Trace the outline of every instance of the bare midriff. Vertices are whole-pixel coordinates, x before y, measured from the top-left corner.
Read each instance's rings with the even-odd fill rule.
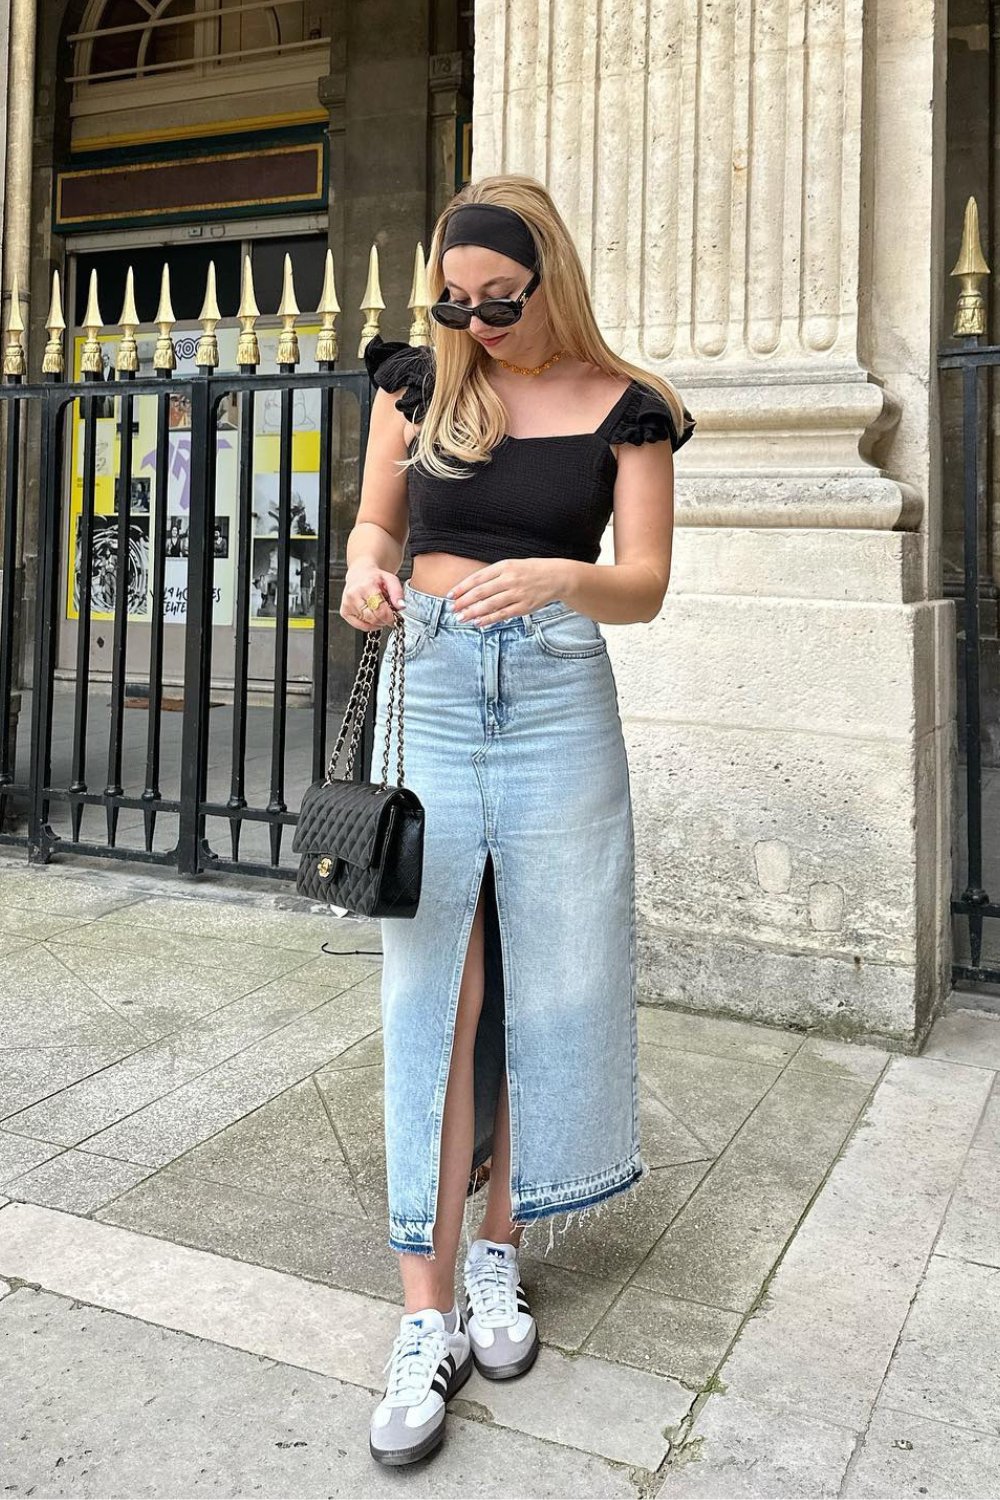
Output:
[[[489,566],[486,562],[443,552],[429,552],[420,554],[413,558],[410,579],[413,588],[418,591],[443,597],[455,585],[477,570]]]

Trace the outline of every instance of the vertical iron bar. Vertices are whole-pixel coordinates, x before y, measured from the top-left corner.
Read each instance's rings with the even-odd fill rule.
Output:
[[[118,479],[116,581],[114,606],[112,684],[109,724],[108,779],[105,791],[108,841],[110,847],[115,847],[120,809],[119,800],[124,794],[122,783],[123,736],[129,602],[129,567],[132,469],[133,465],[132,420],[134,399],[126,384],[132,379],[131,372],[120,372],[120,378],[125,384],[120,402],[121,428],[121,456]]]
[[[54,391],[46,393],[42,407],[42,430],[39,501],[38,575],[36,589],[36,619],[31,720],[31,744],[32,780],[29,819],[29,862],[46,863],[56,839],[48,825],[49,809],[46,793],[51,781],[51,754],[55,672],[59,613],[58,583],[62,520],[62,459],[66,416],[74,407]]]
[[[241,810],[247,808],[245,783],[250,627],[250,594],[253,536],[253,490],[255,391],[249,389],[241,392],[239,398],[240,423],[237,536],[231,540],[237,551],[235,618],[233,718],[232,729],[231,790],[227,806],[233,815],[230,819],[232,859],[238,861],[242,827]],[[240,365],[240,374],[254,374],[255,365]]]
[[[313,665],[313,739],[312,782],[323,780],[326,769],[326,727],[328,707],[330,630],[329,609],[329,577],[331,562],[331,518],[333,459],[333,428],[335,393],[332,388],[323,388],[320,393],[321,407],[316,578],[313,635],[314,658]],[[320,371],[334,371],[334,361],[319,361]]]
[[[279,505],[277,559],[277,595],[276,604],[270,795],[266,811],[272,816],[269,826],[271,865],[279,865],[283,826],[276,817],[287,810],[284,798],[284,765],[287,710],[287,674],[289,647],[289,579],[291,496],[293,453],[293,390],[283,387],[281,394],[279,461]],[[294,374],[294,366],[283,364],[278,367],[283,375]]]
[[[178,870],[185,874],[198,874],[213,857],[205,839],[205,817],[202,808],[206,795],[207,778],[213,617],[212,577],[214,569],[212,537],[216,464],[215,410],[208,367],[199,367],[199,377],[191,382],[191,429],[190,506],[184,688],[184,712],[178,845]]]
[[[165,615],[165,586],[170,448],[169,411],[170,393],[165,389],[156,395],[157,406],[155,446],[155,537],[153,544],[152,612],[150,644],[146,767],[143,802],[149,804],[143,811],[146,852],[152,852],[157,815],[156,805],[161,795],[159,780],[160,773]],[[160,369],[157,373],[163,379],[169,378],[169,371]]]
[[[362,725],[362,733],[354,771],[354,779],[366,780],[373,750],[377,694],[372,691]],[[368,381],[359,392],[359,449],[358,488],[360,493],[363,482],[370,423],[373,383]],[[354,633],[356,637],[356,657],[359,664],[364,649],[367,632],[359,631]]]
[[[93,548],[93,527],[96,481],[96,461],[97,403],[101,396],[96,392],[79,397],[83,410],[84,461],[82,509],[79,521],[79,564],[76,571],[78,593],[77,650],[71,780],[68,791],[79,796],[87,791],[86,775],[89,698]],[[70,800],[72,842],[79,842],[84,805],[81,800]],[[71,556],[76,556],[76,537],[70,537]],[[92,383],[100,379],[96,374],[88,373],[86,379]]]
[[[0,604],[0,832],[4,828],[9,787],[15,779],[15,747],[12,741],[12,702],[14,674],[15,587],[18,523],[20,511],[20,456],[21,400],[11,398],[7,403],[7,417],[3,519],[4,526]],[[20,384],[20,377],[11,377],[10,384]]]
[[[989,898],[982,886],[982,812],[979,587],[979,507],[978,448],[979,368],[971,363],[963,367],[964,548],[964,650],[967,740],[966,756],[967,822],[967,885],[963,896],[966,901],[985,904]],[[972,967],[978,967],[981,954],[983,919],[982,914],[971,910],[968,915]]]

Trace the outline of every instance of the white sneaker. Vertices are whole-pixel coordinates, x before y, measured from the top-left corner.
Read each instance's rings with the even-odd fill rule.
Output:
[[[435,1308],[403,1316],[385,1370],[389,1372],[385,1395],[371,1415],[370,1450],[374,1459],[385,1465],[409,1464],[431,1453],[443,1441],[447,1401],[464,1385],[474,1369],[469,1336],[462,1313],[458,1308],[457,1331],[448,1333],[443,1315]]]
[[[470,1246],[464,1269],[469,1335],[476,1366],[485,1377],[496,1380],[512,1378],[526,1372],[537,1358],[539,1343],[537,1327],[520,1281],[516,1246],[479,1239]]]

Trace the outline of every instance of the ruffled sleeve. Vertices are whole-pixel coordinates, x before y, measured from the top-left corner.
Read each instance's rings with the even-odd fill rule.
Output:
[[[364,353],[364,361],[370,377],[377,387],[392,392],[403,392],[394,404],[413,424],[423,421],[433,390],[434,363],[432,350],[424,346],[415,347],[400,341],[386,341],[376,334],[369,342]]]
[[[607,437],[609,444],[631,443],[637,446],[650,442],[668,440],[674,452],[693,435],[696,424],[694,417],[683,404],[683,426],[679,432],[670,406],[657,392],[636,382],[631,400],[627,402]]]

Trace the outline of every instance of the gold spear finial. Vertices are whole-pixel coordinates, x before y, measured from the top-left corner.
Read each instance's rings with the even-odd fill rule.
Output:
[[[237,364],[242,367],[257,367],[260,362],[260,353],[259,342],[255,329],[256,322],[260,315],[259,307],[256,301],[251,256],[247,254],[244,259],[241,302],[237,315],[242,327],[237,348]]]
[[[99,337],[103,322],[98,301],[98,279],[96,267],[91,272],[88,300],[83,325],[86,337],[81,356],[81,369],[84,374],[103,376],[103,352]]]
[[[155,319],[159,332],[154,350],[153,363],[155,370],[170,373],[176,369],[176,355],[171,334],[176,320],[171,299],[169,265],[165,262],[162,269],[160,299]]]
[[[26,374],[26,357],[23,345],[24,322],[20,307],[20,292],[18,278],[15,270],[12,284],[7,326],[7,342],[3,357],[3,374],[6,379],[23,378]]]
[[[50,337],[43,354],[42,375],[62,376],[65,371],[65,362],[63,346],[63,337],[66,327],[62,303],[59,271],[54,269],[52,277],[52,292],[46,325]]]
[[[413,280],[408,305],[414,314],[409,333],[409,345],[414,346],[425,346],[430,344],[430,328],[428,312],[430,301],[427,276],[427,268],[422,244],[418,242],[416,247]]]
[[[299,342],[295,327],[295,321],[300,311],[296,300],[292,264],[290,255],[286,253],[284,260],[283,289],[281,303],[278,310],[278,315],[283,321],[283,327],[279,339],[277,355],[278,365],[298,365],[300,358]]]
[[[217,300],[215,263],[213,259],[209,264],[204,302],[198,320],[202,325],[203,332],[198,341],[195,358],[198,368],[216,368],[219,363],[219,352],[216,331],[221,315]]]
[[[975,198],[970,195],[965,208],[962,243],[956,264],[950,275],[959,277],[961,286],[953,327],[954,337],[967,337],[983,335],[986,330],[985,290],[979,285],[990,275],[990,269],[984,257],[980,237],[978,206]]]
[[[379,333],[379,314],[386,307],[381,293],[379,273],[379,261],[377,245],[373,243],[370,251],[368,279],[360,309],[365,315],[358,352],[359,356],[363,356],[368,343]]]
[[[317,314],[322,320],[321,328],[317,337],[316,358],[319,363],[334,363],[338,357],[339,351],[335,322],[337,316],[341,309],[336,295],[334,263],[332,249],[327,249],[323,288]]]
[[[116,370],[120,373],[136,373],[139,367],[138,352],[135,335],[139,325],[139,318],[135,303],[134,292],[134,274],[131,266],[127,271],[124,301],[119,323],[122,330],[122,335],[116,358]]]

